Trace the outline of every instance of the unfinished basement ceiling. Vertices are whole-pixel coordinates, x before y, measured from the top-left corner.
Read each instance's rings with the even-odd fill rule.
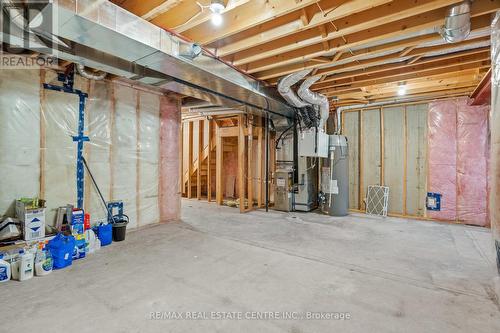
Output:
[[[461,0],[355,0],[227,0],[222,15],[222,22],[218,27],[211,22],[212,13],[208,7],[210,0],[112,0],[117,4],[159,27],[172,30],[210,50],[223,60],[260,80],[274,86],[284,75],[306,68],[312,69],[311,75],[323,76],[311,89],[335,98],[331,106],[384,101],[398,99],[398,87],[404,84],[406,88],[405,98],[418,97],[422,99],[470,94],[490,67],[489,29],[492,13],[500,8],[500,0],[475,0],[471,6],[471,32],[468,38],[458,43],[447,44],[438,32],[443,25],[448,8],[462,2]]]

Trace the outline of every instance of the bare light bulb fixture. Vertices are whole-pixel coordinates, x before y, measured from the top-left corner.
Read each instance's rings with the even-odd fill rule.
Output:
[[[400,85],[398,88],[398,95],[401,96],[407,95],[406,94],[406,85]]]
[[[209,7],[212,12],[212,16],[211,19],[212,23],[216,26],[220,26],[222,24],[223,20],[221,13],[225,9],[225,5],[223,0],[211,0]]]

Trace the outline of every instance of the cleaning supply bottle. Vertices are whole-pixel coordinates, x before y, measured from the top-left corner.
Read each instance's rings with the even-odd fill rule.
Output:
[[[53,266],[52,256],[51,256],[49,251],[43,247],[43,243],[42,245],[40,245],[37,251],[35,259],[35,272],[36,276],[44,276],[50,274],[52,270]]]
[[[6,262],[8,261],[3,260],[3,254],[0,254],[0,283],[9,281],[11,277],[11,270],[10,263]]]
[[[19,267],[19,281],[24,281],[32,278],[34,273],[34,257],[32,253],[23,251],[22,255],[20,256]]]
[[[19,280],[19,271],[20,257],[23,250],[18,250],[18,252],[16,253],[11,253],[10,257],[11,273],[12,280]]]

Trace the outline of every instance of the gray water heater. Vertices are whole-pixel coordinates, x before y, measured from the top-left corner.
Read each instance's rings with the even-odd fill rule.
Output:
[[[349,203],[349,175],[348,148],[347,137],[340,135],[329,135],[329,147],[328,158],[322,159],[321,174],[321,189],[323,196],[322,206],[322,211],[327,214],[333,216],[343,216],[348,215]]]

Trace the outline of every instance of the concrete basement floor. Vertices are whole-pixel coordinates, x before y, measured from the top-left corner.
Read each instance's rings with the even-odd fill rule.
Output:
[[[25,332],[36,330],[91,332],[396,332],[500,332],[500,306],[494,289],[498,281],[489,230],[473,227],[391,218],[384,219],[356,214],[341,219],[314,214],[269,212],[257,211],[242,215],[236,209],[190,200],[183,200],[182,222],[151,226],[128,234],[125,242],[114,244],[66,269],[21,283],[11,282],[0,285],[3,320],[0,331]],[[344,312],[350,315],[350,320],[195,320],[151,319],[151,312],[170,312],[190,312],[223,312],[239,312],[233,315],[252,316],[251,312],[298,312]]]

